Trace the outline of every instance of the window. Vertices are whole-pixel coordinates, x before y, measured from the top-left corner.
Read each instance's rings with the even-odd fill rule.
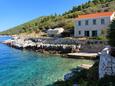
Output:
[[[105,20],[103,19],[101,19],[101,24],[105,24]]]
[[[81,26],[81,21],[78,21],[78,25]]]
[[[81,31],[79,31],[79,35],[81,35]]]
[[[89,23],[89,21],[87,19],[85,22],[85,25],[88,25]]]
[[[97,30],[93,30],[95,31],[92,31],[92,37],[96,37],[97,35]]]
[[[96,19],[93,19],[93,25],[96,25]]]

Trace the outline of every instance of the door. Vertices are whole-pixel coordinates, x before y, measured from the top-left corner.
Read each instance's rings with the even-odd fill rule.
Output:
[[[89,37],[90,35],[89,31],[85,31],[85,36]]]
[[[96,37],[97,35],[97,30],[93,30],[95,31],[92,31],[92,37]]]

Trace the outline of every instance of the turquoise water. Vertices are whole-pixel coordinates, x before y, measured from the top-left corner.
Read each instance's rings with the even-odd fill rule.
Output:
[[[87,60],[80,60],[72,59],[62,58],[59,56],[57,56],[45,55],[30,51],[23,51],[11,48],[3,44],[0,44],[0,86],[46,86],[50,84],[51,84],[57,80],[63,79],[63,75],[68,72],[73,68],[74,68],[78,65],[82,64],[82,63],[86,64],[85,63],[91,64],[94,62]],[[0,41],[7,39],[9,39],[6,37],[0,37]]]

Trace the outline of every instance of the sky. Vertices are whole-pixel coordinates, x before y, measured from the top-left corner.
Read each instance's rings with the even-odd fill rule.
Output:
[[[33,19],[37,18],[41,16],[49,15],[57,13],[57,14],[61,14],[64,13],[64,12],[69,10],[74,6],[82,4],[90,0],[0,0],[0,31],[4,31],[5,30],[16,26],[24,23]]]

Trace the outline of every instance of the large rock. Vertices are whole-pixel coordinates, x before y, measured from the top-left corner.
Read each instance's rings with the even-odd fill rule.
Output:
[[[115,57],[111,56],[110,51],[111,50],[110,47],[107,47],[103,49],[100,56],[99,69],[99,78],[102,78],[106,75],[114,76],[115,74]]]

